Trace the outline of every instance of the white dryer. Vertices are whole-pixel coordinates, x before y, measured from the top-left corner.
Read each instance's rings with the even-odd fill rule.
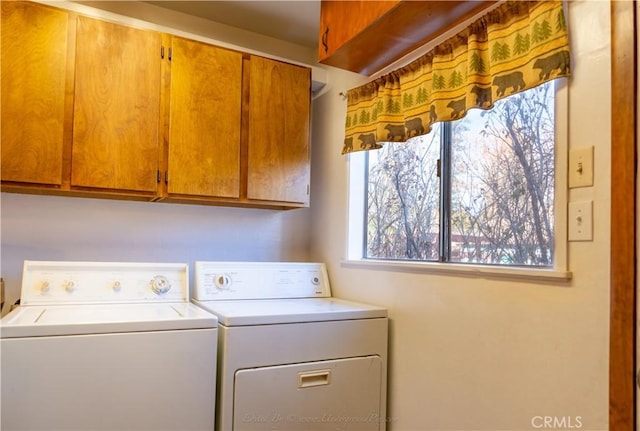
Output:
[[[173,430],[214,430],[215,414],[212,406],[215,402],[217,318],[189,302],[188,289],[188,269],[186,264],[152,263],[40,262],[25,261],[20,305],[0,321],[1,393],[1,427],[3,431],[26,430]]]
[[[387,309],[333,298],[324,264],[312,263],[196,262],[194,302],[219,318],[217,431],[272,430],[384,430],[386,423],[387,351],[388,324]]]

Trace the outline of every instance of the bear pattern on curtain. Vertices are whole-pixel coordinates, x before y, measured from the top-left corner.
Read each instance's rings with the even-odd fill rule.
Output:
[[[470,108],[490,109],[497,100],[528,89],[556,78],[570,76],[570,59],[568,35],[562,1],[513,1],[502,4],[471,24],[462,31],[406,66],[366,84],[348,91],[345,138],[342,153],[382,148],[383,142],[403,142],[410,138],[428,133],[435,122],[456,120],[463,117]]]

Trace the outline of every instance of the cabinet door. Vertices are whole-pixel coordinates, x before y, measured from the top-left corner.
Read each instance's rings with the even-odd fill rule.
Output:
[[[320,29],[318,55],[320,61],[332,55],[335,51],[364,30],[398,4],[399,0],[382,1],[362,0],[321,0],[321,6]]]
[[[438,37],[495,4],[497,0],[453,0],[441,1],[419,0],[415,1],[407,0],[372,1],[364,0],[345,1],[341,0],[321,0],[320,33],[318,55],[321,63],[367,75],[377,72],[390,64]]]
[[[151,192],[156,192],[158,163],[161,59],[161,33],[132,28],[79,16],[77,29],[76,72],[71,185],[89,187]]]
[[[168,193],[203,196],[238,198],[240,193],[240,143],[242,71],[242,54],[195,41],[174,37],[172,44],[169,144],[168,159]]]
[[[1,162],[2,180],[41,184],[60,185],[62,178],[63,140],[68,24],[68,13],[33,3],[2,1],[1,6],[2,15],[1,30]]]
[[[247,197],[251,199],[301,203],[306,205],[309,201],[309,162],[310,86],[310,69],[264,58],[252,56],[250,62],[250,75]]]

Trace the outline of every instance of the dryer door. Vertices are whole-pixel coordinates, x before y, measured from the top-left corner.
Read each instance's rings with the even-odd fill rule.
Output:
[[[303,429],[324,430],[384,430],[384,420],[380,415],[382,370],[380,357],[376,355],[362,357],[240,370],[236,372],[234,398],[234,415],[233,430],[238,431],[278,429],[296,431]]]

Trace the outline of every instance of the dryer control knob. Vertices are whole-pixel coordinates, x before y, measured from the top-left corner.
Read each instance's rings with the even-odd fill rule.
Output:
[[[222,290],[229,288],[232,282],[231,278],[229,275],[225,274],[219,274],[221,275],[216,275],[214,278],[214,283],[217,289]]]
[[[69,281],[65,283],[64,288],[68,293],[72,293],[75,289],[75,282],[73,281]]]
[[[171,285],[169,280],[164,276],[158,276],[154,277],[151,281],[151,288],[153,292],[159,295],[167,293],[171,289]]]

